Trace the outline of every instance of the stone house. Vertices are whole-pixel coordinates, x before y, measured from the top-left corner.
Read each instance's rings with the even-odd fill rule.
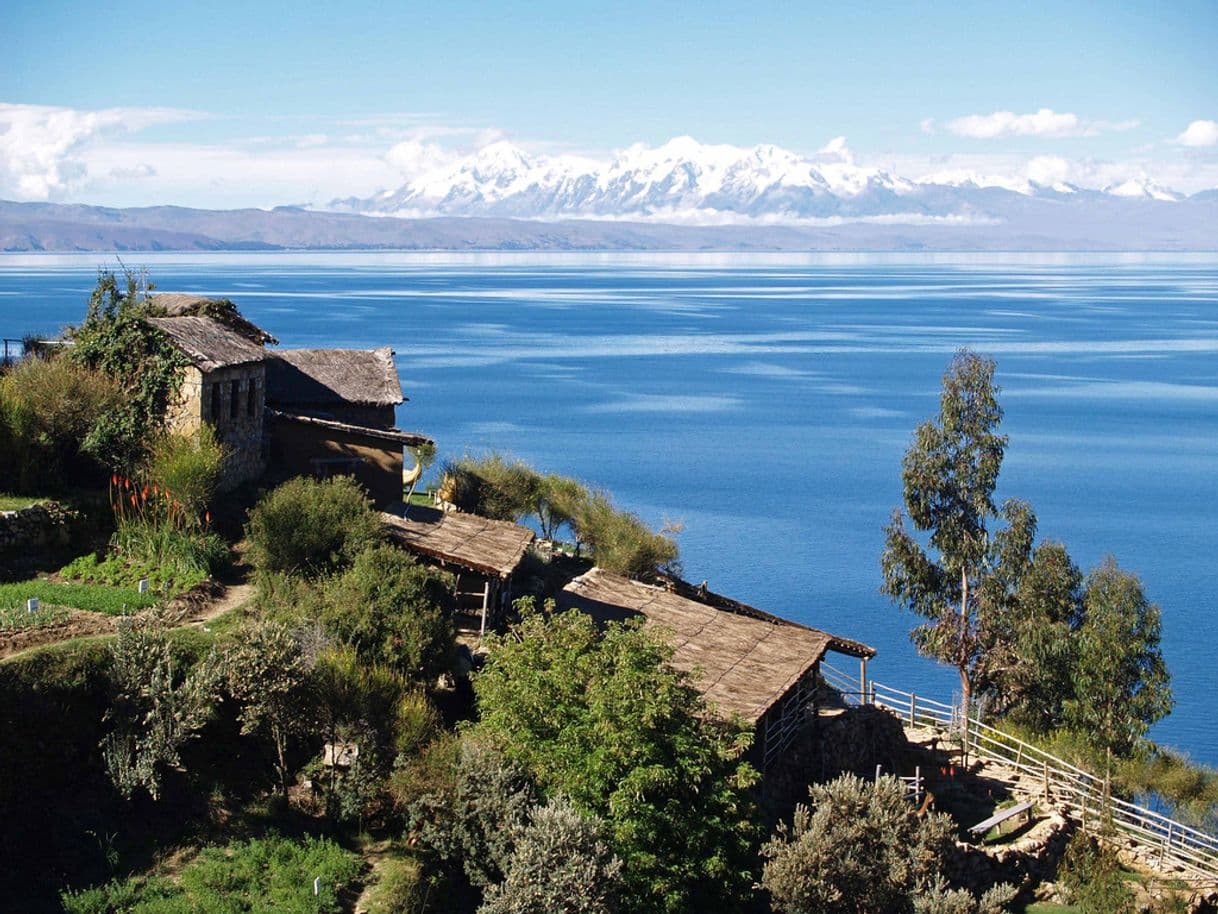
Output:
[[[148,318],[148,324],[164,333],[188,360],[179,396],[168,417],[170,427],[189,433],[207,422],[229,450],[222,482],[225,489],[262,477],[353,475],[365,486],[377,507],[389,507],[402,500],[403,448],[431,443],[427,438],[395,428],[395,407],[404,401],[391,350],[298,349],[274,350],[265,348],[273,337],[236,315],[230,304],[176,293],[152,299],[165,316]],[[222,311],[225,320],[206,315]]]

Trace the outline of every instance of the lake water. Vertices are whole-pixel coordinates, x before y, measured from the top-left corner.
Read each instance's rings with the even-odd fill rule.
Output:
[[[409,402],[399,410],[399,424],[435,438],[443,456],[493,448],[603,486],[651,523],[684,522],[680,541],[687,577],[760,607],[878,647],[872,674],[881,681],[948,700],[956,687],[955,674],[916,656],[905,636],[913,621],[879,594],[882,528],[900,499],[900,461],[915,426],[936,411],[940,377],[954,350],[965,345],[996,358],[1010,442],[998,496],[1027,498],[1039,514],[1041,535],[1063,541],[1084,570],[1110,553],[1142,577],[1150,598],[1163,606],[1163,643],[1178,698],[1177,709],[1152,735],[1218,765],[1218,665],[1213,661],[1218,574],[1218,257],[999,257],[310,254],[126,256],[128,265],[147,265],[158,288],[229,297],[288,346],[394,346]],[[0,328],[5,336],[50,332],[79,317],[103,256],[0,256]]]

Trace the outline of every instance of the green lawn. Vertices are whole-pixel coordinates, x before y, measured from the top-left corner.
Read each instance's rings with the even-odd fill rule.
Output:
[[[155,593],[140,594],[137,589],[86,584],[55,583],[42,579],[32,579],[25,581],[0,585],[0,610],[18,608],[24,613],[26,600],[36,596],[46,607],[66,607],[114,615],[146,608],[154,604],[159,596]]]
[[[4,494],[0,493],[0,511],[13,511],[22,509],[46,499],[34,496],[21,496]]]

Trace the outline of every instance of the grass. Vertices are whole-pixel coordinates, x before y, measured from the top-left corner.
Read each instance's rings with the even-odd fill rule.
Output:
[[[57,606],[44,606],[34,613],[29,613],[23,605],[17,606],[0,608],[0,632],[11,632],[31,630],[61,623],[71,617],[71,610]]]
[[[67,914],[108,914],[113,911],[139,910],[140,914],[230,914],[237,911],[273,911],[283,914],[335,914],[344,909],[343,898],[355,885],[361,866],[360,858],[326,838],[305,838],[299,841],[274,835],[264,838],[205,848],[183,868],[175,881],[163,876],[136,877],[78,891],[66,891],[60,896]]]
[[[45,607],[65,607],[113,615],[120,615],[152,606],[159,598],[155,592],[140,594],[137,589],[90,584],[52,582],[42,579],[32,579],[25,581],[0,585],[0,610],[18,608],[24,612],[26,600],[36,596]]]
[[[5,494],[0,494],[0,511],[14,511],[23,509],[47,499],[34,496],[21,496]]]

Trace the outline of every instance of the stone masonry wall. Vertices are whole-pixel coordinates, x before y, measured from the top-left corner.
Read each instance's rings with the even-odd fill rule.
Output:
[[[80,519],[79,514],[54,502],[45,502],[15,511],[0,511],[0,554],[8,556],[66,546],[71,540],[74,530]]]
[[[227,489],[261,476],[264,470],[265,367],[261,362],[228,367],[205,373],[193,366],[186,368],[178,401],[169,418],[170,426],[183,432],[193,432],[204,422],[213,426],[230,453],[225,465],[221,488]]]

